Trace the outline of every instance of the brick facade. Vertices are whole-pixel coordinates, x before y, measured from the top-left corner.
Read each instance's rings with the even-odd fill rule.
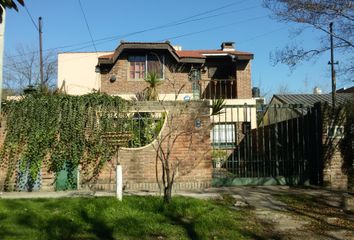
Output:
[[[230,77],[236,80],[228,82],[226,86],[221,84],[220,80],[211,78],[208,73],[208,64],[212,64],[214,60],[207,59],[204,67],[202,67],[200,84],[202,96],[211,99],[215,96],[218,98],[221,91],[228,91],[227,98],[249,99],[252,98],[251,89],[251,64],[250,60],[240,60],[232,63],[235,69],[234,72]],[[127,54],[122,54],[108,71],[101,73],[101,91],[113,95],[135,94],[142,91],[148,86],[143,79],[130,79],[129,74],[130,66]],[[163,84],[158,87],[158,92],[161,94],[175,94],[181,89],[182,89],[178,94],[192,94],[192,83],[189,77],[189,73],[192,67],[201,67],[201,64],[182,64],[178,63],[172,58],[168,56],[168,53],[162,53],[165,57],[164,74]],[[225,64],[230,65],[232,59],[224,58]],[[110,81],[112,76],[116,77],[115,81]],[[218,64],[220,64],[220,60],[218,60]],[[202,94],[205,92],[210,94]]]
[[[130,94],[135,94],[144,90],[148,86],[146,82],[142,79],[129,79],[129,63],[126,55],[121,57],[120,57],[110,70],[106,73],[101,73],[101,91],[111,95]],[[179,93],[189,93],[192,91],[191,84],[188,77],[189,69],[185,66],[178,69],[178,71],[174,68],[180,67],[171,58],[167,57],[165,59],[164,74],[165,74],[162,85],[158,86],[158,92],[165,94],[175,94],[179,89],[183,90]],[[116,81],[112,82],[111,83],[110,79],[114,74],[116,77]]]

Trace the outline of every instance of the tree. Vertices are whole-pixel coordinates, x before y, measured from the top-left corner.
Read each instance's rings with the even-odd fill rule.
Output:
[[[347,56],[347,59],[342,60],[340,64],[340,73],[352,78],[354,71],[354,20],[354,5],[352,0],[267,0],[263,0],[263,5],[270,10],[275,18],[281,22],[292,23],[299,23],[300,29],[296,34],[300,35],[305,28],[310,27],[318,30],[324,33],[319,42],[319,44],[316,48],[306,49],[302,46],[298,44],[289,44],[280,50],[276,50],[271,59],[275,64],[280,63],[287,64],[290,68],[294,68],[300,62],[314,59],[330,49],[329,38],[329,23],[333,22],[335,27],[333,32],[334,46],[337,52],[340,52]]]
[[[11,89],[21,93],[23,89],[31,85],[36,85],[40,84],[40,79],[39,56],[38,51],[34,50],[34,48],[28,47],[23,47],[22,45],[16,48],[16,56],[5,55],[4,74],[4,84],[7,89]],[[46,52],[43,57],[43,66],[44,84],[48,87],[52,87],[55,85],[55,81],[57,74],[57,65],[56,54],[53,52]]]
[[[5,9],[7,8],[12,9],[16,9],[14,10],[18,11],[18,8],[16,4],[13,0],[0,0],[0,6],[1,4],[2,8],[0,8],[0,22],[1,24],[3,20],[2,15],[3,17],[3,8]],[[24,1],[22,0],[17,0],[17,2],[21,4],[23,7],[24,5]]]
[[[199,141],[205,144],[204,139],[205,136],[209,136],[210,126],[209,107],[207,102],[191,102],[187,103],[176,101],[164,102],[159,102],[164,109],[165,115],[164,119],[165,123],[161,133],[156,138],[155,144],[153,145],[156,153],[156,179],[160,188],[163,188],[163,198],[165,203],[169,203],[172,198],[172,189],[177,178],[190,174],[192,170],[196,168],[201,162],[206,160],[211,151],[206,148],[196,148],[196,145]],[[158,169],[161,169],[161,174],[158,173]]]

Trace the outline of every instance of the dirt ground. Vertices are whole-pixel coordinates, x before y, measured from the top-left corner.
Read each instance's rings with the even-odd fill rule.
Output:
[[[294,188],[279,186],[263,187],[237,187],[208,190],[211,192],[216,191],[220,194],[229,194],[235,198],[235,207],[251,207],[259,220],[264,224],[267,234],[263,239],[281,239],[287,240],[304,239],[339,240],[354,240],[354,214],[343,211],[343,192],[326,190],[317,188]]]

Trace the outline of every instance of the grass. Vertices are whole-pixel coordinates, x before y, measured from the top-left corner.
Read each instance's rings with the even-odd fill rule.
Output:
[[[262,228],[255,219],[250,210],[238,210],[232,209],[228,200],[209,201],[180,197],[175,197],[170,205],[164,205],[159,197],[137,197],[129,196],[120,202],[113,198],[106,197],[98,198],[73,198],[51,199],[11,200],[0,200],[0,239],[93,239],[157,239],[161,240],[168,239],[248,239],[262,239]]]

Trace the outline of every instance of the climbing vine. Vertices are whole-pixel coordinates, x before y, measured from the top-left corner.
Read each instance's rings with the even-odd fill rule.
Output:
[[[96,93],[82,96],[56,95],[45,96],[41,95],[29,95],[18,101],[12,101],[5,104],[4,113],[7,122],[6,137],[0,153],[0,167],[7,167],[7,175],[4,189],[11,190],[9,184],[13,178],[16,171],[23,172],[28,171],[27,182],[31,191],[44,163],[50,172],[51,171],[56,173],[66,167],[69,174],[80,165],[84,181],[90,181],[96,177],[105,163],[112,158],[116,148],[110,145],[103,136],[109,132],[126,132],[131,130],[131,121],[126,111],[128,102],[118,97],[114,97],[103,94]],[[69,175],[69,180],[74,177]]]

